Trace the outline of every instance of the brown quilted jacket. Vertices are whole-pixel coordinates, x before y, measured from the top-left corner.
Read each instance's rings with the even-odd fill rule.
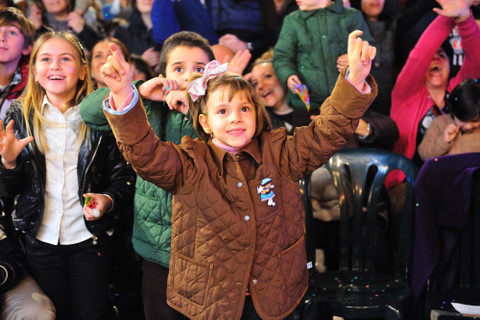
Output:
[[[353,133],[362,114],[374,98],[377,91],[373,78],[369,78],[372,94],[362,95],[344,79],[342,74],[332,95],[321,108],[322,113],[310,126],[298,128],[292,138],[282,129],[263,133],[236,155],[217,148],[213,143],[185,137],[180,145],[161,142],[147,125],[147,119],[140,102],[128,113],[121,116],[106,114],[117,139],[121,151],[140,176],[173,193],[172,208],[172,234],[170,268],[167,293],[168,304],[192,319],[241,319],[246,291],[250,291],[257,313],[264,319],[282,319],[292,312],[304,295],[308,284],[303,219],[298,180],[324,163]],[[273,198],[262,201],[259,188],[265,178],[271,178]]]

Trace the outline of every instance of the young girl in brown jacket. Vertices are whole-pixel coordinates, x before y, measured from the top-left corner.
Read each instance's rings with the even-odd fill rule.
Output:
[[[174,194],[172,202],[172,243],[167,295],[169,305],[193,319],[239,319],[243,318],[284,319],[295,309],[307,289],[308,277],[305,249],[304,226],[298,183],[301,178],[323,164],[354,132],[360,117],[376,95],[377,87],[369,73],[375,49],[359,38],[360,30],[349,35],[349,70],[343,71],[330,98],[322,106],[320,115],[309,126],[298,128],[293,136],[287,136],[284,129],[270,131],[268,117],[252,86],[243,78],[225,71],[226,66],[213,61],[207,65],[204,75],[190,83],[190,110],[201,139],[183,138],[180,145],[160,141],[149,127],[145,113],[135,88],[130,84],[129,67],[115,46],[111,46],[113,54],[102,69],[103,78],[113,93],[104,103],[104,109],[120,149],[139,175]],[[170,88],[166,79],[162,89],[167,94]],[[254,309],[254,316],[244,316],[247,309]]]

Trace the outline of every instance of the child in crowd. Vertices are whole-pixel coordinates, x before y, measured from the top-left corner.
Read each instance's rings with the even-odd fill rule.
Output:
[[[419,147],[419,154],[424,161],[434,157],[455,154],[473,152],[480,152],[480,84],[477,79],[467,79],[457,85],[448,98],[447,102],[449,106],[450,114],[441,115],[435,118],[426,133]]]
[[[50,32],[44,33],[37,39],[33,48],[29,68],[30,77],[22,99],[12,103],[5,117],[6,129],[0,121],[0,189],[6,192],[5,197],[16,197],[14,212],[14,225],[17,230],[26,235],[25,244],[27,268],[42,289],[52,300],[56,309],[56,319],[105,319],[107,315],[107,287],[111,270],[113,224],[119,212],[133,196],[134,173],[122,157],[112,138],[91,130],[80,120],[79,103],[92,89],[87,59],[78,39],[70,32]],[[84,205],[84,197],[92,200],[89,206]]]
[[[296,85],[305,84],[309,90],[310,102],[312,110],[318,109],[326,98],[330,95],[335,85],[339,72],[347,63],[347,39],[350,32],[358,29],[364,31],[363,38],[373,45],[374,41],[360,12],[352,8],[344,8],[343,1],[321,0],[298,0],[299,10],[292,12],[284,20],[279,37],[274,49],[273,65],[280,82],[289,89],[287,103],[291,106],[302,110],[306,110],[305,104],[296,93],[295,89]]]
[[[226,67],[215,61],[209,63],[203,75],[192,82],[188,91],[193,100],[189,104],[195,127],[202,140],[184,136],[180,145],[159,140],[151,129],[136,88],[130,84],[129,65],[115,46],[111,45],[113,54],[102,68],[103,79],[112,91],[110,98],[105,101],[105,113],[124,155],[142,177],[175,194],[172,203],[172,238],[167,293],[168,304],[193,319],[240,319],[243,312],[252,312],[261,318],[282,319],[288,316],[300,302],[307,288],[308,280],[302,209],[298,185],[301,178],[325,162],[354,133],[359,118],[378,93],[373,78],[367,79],[376,50],[358,37],[362,31],[354,31],[349,38],[349,72],[343,71],[330,98],[324,103],[320,115],[309,126],[298,128],[294,137],[288,137],[284,130],[269,131],[268,115],[250,83],[236,74],[225,72]],[[168,82],[164,81],[164,95],[168,95],[171,89]]]
[[[18,9],[12,7],[8,7],[0,10],[0,36],[3,43],[0,52],[0,119],[4,118],[6,111],[10,105],[11,101],[19,97],[26,85],[28,78],[28,69],[29,55],[32,47],[35,30],[33,23]]]
[[[190,117],[176,110],[170,110],[173,101],[185,101],[180,105],[187,104],[185,92],[189,80],[194,73],[203,73],[206,64],[215,58],[207,40],[193,32],[179,32],[169,37],[164,43],[160,57],[160,72],[162,76],[154,78],[146,82],[140,81],[136,82],[145,107],[149,122],[157,136],[164,141],[180,142],[183,135],[196,136]],[[167,277],[170,256],[171,220],[171,206],[172,194],[137,176],[134,203],[134,221],[132,237],[133,247],[142,259],[143,278],[142,283],[142,292],[145,316],[147,320],[160,318],[165,319],[180,319],[184,318],[181,314],[169,307],[166,302]],[[103,99],[109,92],[108,87],[94,91],[83,100],[81,108],[81,114],[86,124],[95,130],[111,132],[101,107]],[[150,101],[152,89],[158,86],[161,91],[165,79],[169,79],[178,90],[171,90],[167,101]]]
[[[197,136],[189,116],[174,109],[174,105],[187,106],[186,91],[188,81],[194,73],[203,73],[206,64],[215,57],[207,40],[194,32],[179,32],[167,38],[162,48],[159,67],[161,75],[146,82],[140,81],[136,83],[139,89],[150,124],[159,138],[165,141],[180,143],[182,136]],[[169,307],[166,303],[166,291],[168,270],[170,255],[171,221],[171,194],[149,182],[137,177],[134,205],[134,222],[132,240],[135,251],[143,258],[142,267],[143,271],[142,290],[144,308],[146,319],[155,319],[160,316],[165,319],[173,319],[184,318],[181,314]],[[101,108],[102,102],[109,89],[96,90],[82,101],[81,114],[86,124],[95,130],[110,132],[110,128]],[[228,67],[230,71],[241,73],[250,59],[250,54],[246,51],[234,55]],[[171,90],[166,101],[152,101],[157,85],[162,92],[164,77],[173,81],[173,85],[179,90]],[[189,108],[183,108],[186,114]]]

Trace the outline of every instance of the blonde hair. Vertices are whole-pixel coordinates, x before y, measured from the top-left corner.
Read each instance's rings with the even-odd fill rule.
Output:
[[[40,36],[35,42],[32,51],[29,66],[29,77],[27,85],[20,100],[23,108],[23,114],[25,121],[28,135],[35,137],[35,141],[40,151],[44,154],[49,150],[43,128],[44,124],[51,123],[42,114],[42,105],[43,99],[46,93],[44,88],[36,80],[33,72],[38,54],[39,50],[44,43],[51,39],[63,39],[72,45],[78,54],[81,67],[85,69],[85,80],[78,80],[76,93],[72,100],[67,102],[68,108],[80,103],[84,97],[92,91],[92,81],[89,75],[90,74],[87,60],[84,52],[83,47],[75,35],[69,31],[63,31],[59,32],[49,31]],[[86,139],[89,133],[88,128],[82,121],[80,131],[79,147]],[[29,118],[33,119],[31,124]]]
[[[226,72],[218,76],[209,80],[206,89],[205,95],[199,97],[194,103],[189,95],[189,105],[194,127],[202,140],[209,140],[210,135],[204,131],[200,123],[200,114],[207,116],[207,105],[209,94],[217,90],[223,90],[228,96],[228,101],[232,100],[235,94],[240,92],[244,93],[249,102],[254,105],[256,116],[256,125],[254,139],[258,137],[263,131],[270,131],[270,123],[268,115],[264,106],[260,101],[252,85],[242,77],[234,73]],[[202,76],[197,74],[192,77],[193,80]]]

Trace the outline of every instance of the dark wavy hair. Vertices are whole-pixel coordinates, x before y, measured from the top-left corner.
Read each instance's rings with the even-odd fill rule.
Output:
[[[463,122],[468,122],[480,117],[480,83],[479,79],[474,79],[468,78],[456,86],[449,96],[447,101],[449,109],[454,116]]]

